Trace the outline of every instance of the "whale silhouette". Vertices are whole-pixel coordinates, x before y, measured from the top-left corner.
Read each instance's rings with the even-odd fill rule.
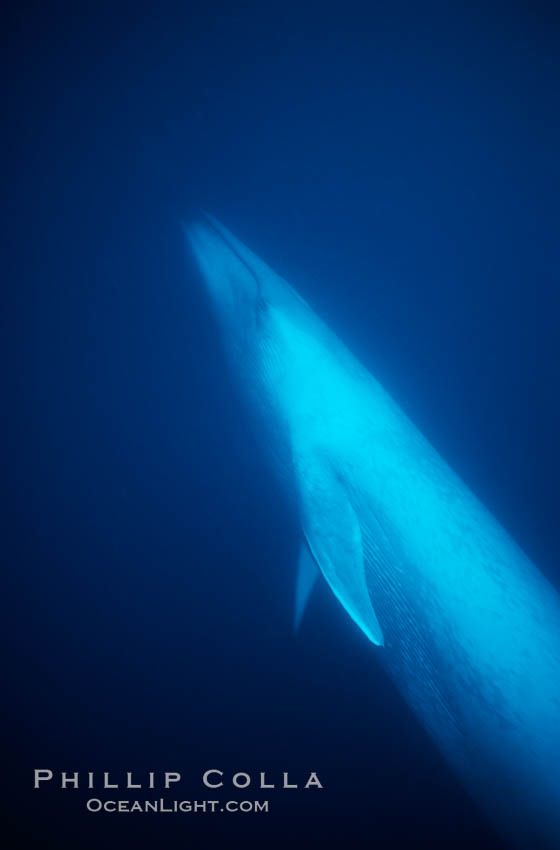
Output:
[[[545,850],[560,847],[560,596],[380,385],[319,318],[295,290],[211,216],[203,215],[184,228],[210,297],[233,374],[250,411],[265,452],[298,512],[302,534],[294,614],[295,625],[299,624],[316,578],[321,573],[350,617],[376,647],[374,652],[451,766],[509,843],[517,847]]]

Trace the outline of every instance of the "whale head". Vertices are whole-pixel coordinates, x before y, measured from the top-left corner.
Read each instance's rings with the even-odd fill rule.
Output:
[[[185,233],[209,297],[214,312],[219,322],[221,334],[231,355],[233,350],[237,355],[254,351],[254,345],[272,338],[271,327],[276,320],[282,320],[292,328],[304,329],[314,318],[314,314],[307,304],[293,288],[213,217],[208,214],[204,214],[185,226]],[[276,347],[281,339],[276,332],[274,336]]]

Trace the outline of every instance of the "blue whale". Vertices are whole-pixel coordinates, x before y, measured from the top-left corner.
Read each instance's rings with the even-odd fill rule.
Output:
[[[272,466],[296,507],[303,532],[293,617],[298,624],[317,576],[321,574],[349,616],[376,647],[374,651],[453,769],[511,846],[534,850],[560,848],[560,598],[557,592],[379,384],[319,318],[293,288],[212,217],[204,215],[186,227],[186,234],[212,302],[232,371]]]

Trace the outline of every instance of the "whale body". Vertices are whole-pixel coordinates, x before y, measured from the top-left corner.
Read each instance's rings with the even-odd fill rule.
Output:
[[[560,595],[373,377],[291,286],[213,218],[205,215],[186,226],[186,233],[214,308],[228,360],[270,462],[297,509],[303,534],[293,620],[298,624],[317,575],[322,574],[343,608],[376,648],[374,652],[456,773],[511,846],[544,850],[560,847]]]

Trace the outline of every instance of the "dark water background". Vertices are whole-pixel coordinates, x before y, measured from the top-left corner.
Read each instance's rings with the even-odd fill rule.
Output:
[[[292,598],[298,536],[293,517],[270,481],[230,384],[208,308],[182,242],[179,222],[201,206],[211,211],[295,285],[392,393],[423,431],[547,574],[560,583],[558,525],[559,427],[558,310],[558,19],[552,4],[494,4],[197,4],[58,4],[16,3],[5,21],[8,203],[3,297],[9,388],[7,443],[8,518],[6,639],[13,674],[7,691],[11,810],[22,846],[85,847],[225,847],[235,843],[401,847],[461,846],[497,850],[501,844],[376,665],[372,649],[323,586],[316,593],[297,640],[291,634]],[[181,770],[183,799],[213,799],[198,781],[203,769],[288,771],[297,779],[317,769],[326,790],[273,793],[270,815],[92,815],[84,812],[85,791],[30,790],[34,767],[58,770]],[[227,797],[260,798],[264,793],[230,793]]]

